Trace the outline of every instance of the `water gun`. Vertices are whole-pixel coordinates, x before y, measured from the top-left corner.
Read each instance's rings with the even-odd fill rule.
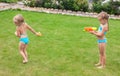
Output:
[[[88,31],[86,32],[92,31],[96,31],[98,29],[95,27],[85,27],[83,31]]]

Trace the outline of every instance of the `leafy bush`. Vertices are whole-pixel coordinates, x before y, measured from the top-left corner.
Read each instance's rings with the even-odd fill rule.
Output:
[[[119,15],[120,15],[120,1],[112,2],[112,1],[108,4],[110,4],[112,11],[111,10],[112,14]]]
[[[103,4],[101,2],[95,3],[93,5],[93,11],[98,13],[102,11],[104,11],[110,14],[120,15],[120,8],[119,10],[120,6],[120,2],[118,1],[114,2],[110,1],[110,2]]]
[[[29,1],[31,0],[26,0],[26,2],[24,2],[26,5],[34,7],[42,7],[49,8],[62,9],[70,10],[75,11],[87,11],[88,9],[88,4],[87,0],[35,0]]]
[[[25,5],[27,5],[33,7],[39,7],[50,8],[67,10],[78,11],[88,12],[89,10],[88,7],[88,0],[24,0]],[[113,2],[112,1],[112,0],[108,3],[102,4],[102,0],[97,0],[99,1],[93,0],[93,9],[89,11],[91,11],[96,12],[98,13],[102,11],[106,11],[107,13],[112,14],[120,15],[120,8],[119,10],[120,6],[120,2],[119,1]]]
[[[44,5],[45,8],[51,8],[51,3],[46,2]]]
[[[84,11],[84,12],[88,11],[88,4],[87,0],[63,0],[63,4],[64,8],[68,10],[79,11]]]
[[[37,1],[33,0],[29,1],[30,0],[24,0],[23,3],[27,6],[34,7],[35,6],[35,2]]]
[[[98,13],[101,12],[102,8],[102,6],[100,2],[98,3],[93,3],[93,11]]]
[[[35,7],[42,7],[43,5],[44,0],[35,0],[37,1],[33,0],[35,1],[35,5],[34,3]]]
[[[102,9],[101,10],[106,12],[110,14],[113,14],[111,5],[109,3],[105,3],[107,4],[102,5]]]
[[[88,1],[86,0],[76,0],[76,4],[78,5],[80,11],[87,12],[88,10]]]
[[[73,0],[63,0],[63,4],[62,4],[64,7],[64,9],[69,10],[74,10],[73,6],[74,2]]]

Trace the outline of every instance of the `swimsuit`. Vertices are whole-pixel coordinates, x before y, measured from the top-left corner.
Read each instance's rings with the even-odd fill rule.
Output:
[[[21,38],[20,37],[20,42],[23,42],[24,44],[28,44],[29,40],[29,37],[28,39],[27,35],[23,34],[21,34],[21,36],[24,35],[27,37]]]
[[[100,43],[107,43],[107,39],[105,38],[101,40],[100,39],[96,42]]]
[[[98,41],[96,42],[101,43],[106,43],[107,41],[107,39],[105,38],[103,39],[98,39]],[[100,32],[102,32],[102,26],[100,26],[98,30]],[[104,35],[106,35],[106,32],[104,32]]]

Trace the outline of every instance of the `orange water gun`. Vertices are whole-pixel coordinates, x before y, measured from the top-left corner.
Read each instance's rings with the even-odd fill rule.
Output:
[[[85,27],[83,31],[88,31],[86,32],[92,31],[96,31],[98,29],[95,27]]]

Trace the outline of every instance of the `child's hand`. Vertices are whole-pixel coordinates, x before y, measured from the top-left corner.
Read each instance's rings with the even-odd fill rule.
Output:
[[[41,36],[43,35],[39,32],[37,32],[36,34],[37,36]]]
[[[94,31],[88,31],[92,34],[94,34],[96,32]]]
[[[13,33],[17,36],[17,32]]]

